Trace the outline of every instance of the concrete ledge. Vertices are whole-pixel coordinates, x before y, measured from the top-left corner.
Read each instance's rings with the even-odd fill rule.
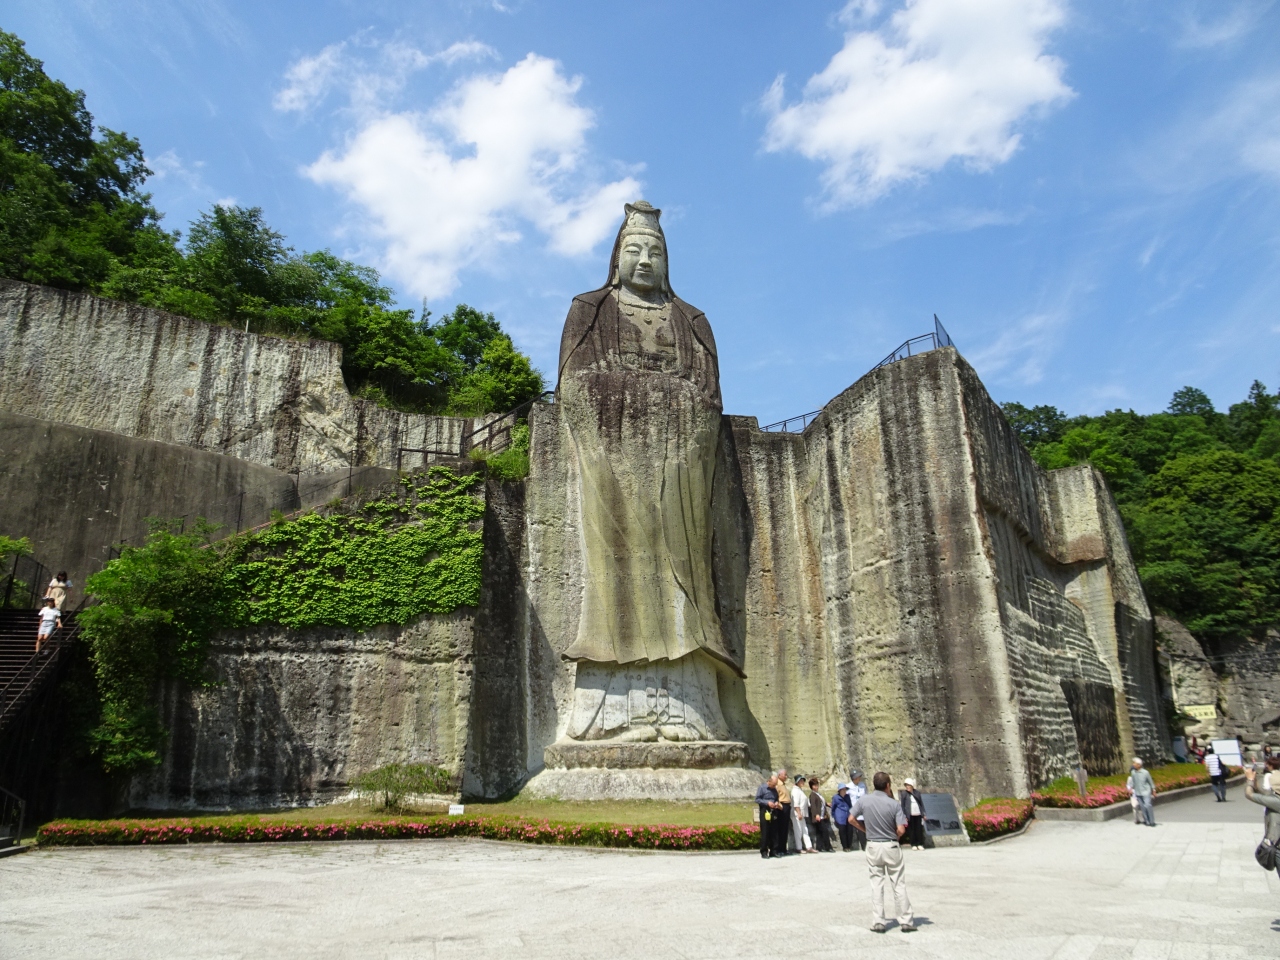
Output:
[[[671,769],[704,770],[726,767],[747,767],[747,744],[733,741],[656,742],[577,741],[561,740],[544,749],[544,761],[548,769],[572,770],[589,768],[619,770]]]
[[[1120,802],[1101,807],[1089,808],[1060,808],[1035,806],[1034,818],[1047,821],[1071,821],[1100,822],[1118,818],[1131,813],[1133,809],[1128,799]],[[1156,794],[1152,805],[1159,805],[1210,792],[1213,786],[1207,783]],[[1243,775],[1228,779],[1227,786],[1243,782]]]
[[[24,844],[18,844],[0,848],[0,859],[26,852],[34,848],[35,844],[29,842]]]

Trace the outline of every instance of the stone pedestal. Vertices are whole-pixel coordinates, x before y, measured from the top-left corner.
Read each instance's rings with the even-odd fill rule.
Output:
[[[751,800],[763,776],[747,765],[748,753],[746,744],[738,741],[655,742],[581,741],[563,739],[544,750],[545,769],[531,780],[525,790],[533,796],[581,801],[610,799],[715,800]]]

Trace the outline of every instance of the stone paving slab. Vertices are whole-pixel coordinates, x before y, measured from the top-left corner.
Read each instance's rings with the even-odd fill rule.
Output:
[[[810,960],[869,957],[1037,960],[1215,960],[1280,956],[1280,877],[1259,870],[1251,856],[1261,830],[1256,822],[1175,822],[1150,829],[1119,820],[1106,823],[1037,823],[1023,836],[1002,844],[908,852],[908,884],[921,928],[916,934],[870,934],[869,885],[861,855],[836,853],[763,861],[755,853],[711,855],[588,850],[461,840],[270,845],[48,849],[0,862],[0,958],[204,959],[241,958],[541,958],[772,958],[790,952]]]

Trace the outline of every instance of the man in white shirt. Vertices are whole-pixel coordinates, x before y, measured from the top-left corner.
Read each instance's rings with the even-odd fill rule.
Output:
[[[808,798],[801,785],[803,781],[802,777],[797,776],[791,790],[791,812],[794,843],[797,852],[815,853],[807,828],[808,808]]]

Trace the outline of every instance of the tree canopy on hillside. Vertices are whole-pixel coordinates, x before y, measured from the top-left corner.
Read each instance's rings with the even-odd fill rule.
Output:
[[[1280,397],[1255,380],[1246,399],[1219,413],[1204,392],[1191,386],[1177,390],[1165,412],[1147,415],[1115,409],[1100,416],[1071,417],[1051,406],[1002,405],[1010,422],[1037,462],[1048,470],[1088,462],[1103,472],[1113,490],[1148,597],[1157,611],[1179,618],[1196,634],[1211,640],[1260,635],[1280,620]]]
[[[95,127],[83,94],[49,77],[16,36],[0,31],[0,276],[92,293],[259,333],[330,340],[344,346],[343,375],[355,394],[407,410],[468,415],[504,411],[540,394],[544,378],[515,347],[494,316],[461,304],[435,324],[428,313],[395,308],[393,294],[374,269],[347,261],[326,250],[299,254],[265,221],[261,208],[216,205],[192,223],[184,244],[179,232],[167,232],[142,186],[149,175],[139,143],[123,134]]]

